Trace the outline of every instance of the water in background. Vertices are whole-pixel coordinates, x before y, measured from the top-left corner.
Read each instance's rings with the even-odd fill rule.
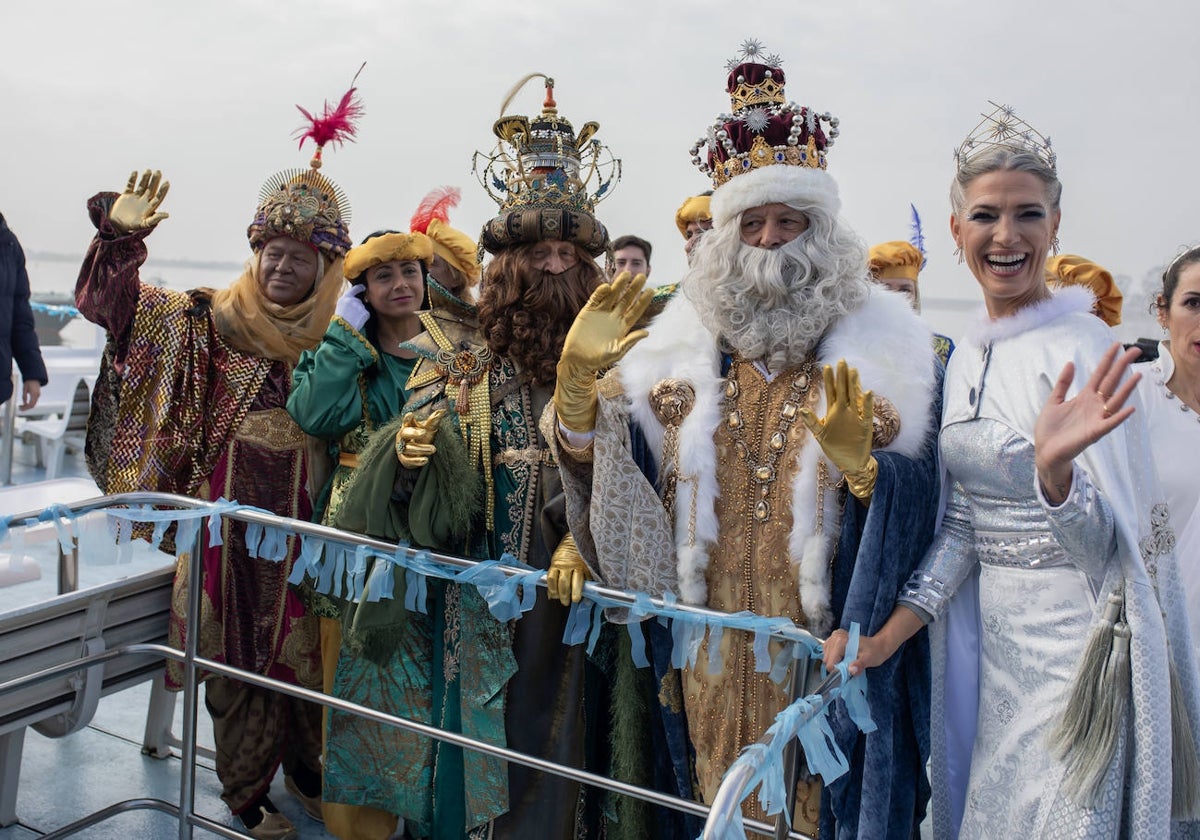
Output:
[[[83,255],[32,253],[26,252],[26,266],[30,281],[32,300],[45,306],[35,307],[35,319],[38,324],[39,340],[43,347],[60,345],[64,347],[100,352],[104,342],[104,332],[81,317],[69,317],[65,308],[73,307],[75,286]],[[220,263],[148,259],[141,269],[141,277],[144,282],[178,290],[187,290],[200,287],[223,288],[240,274],[242,267],[239,263]]]

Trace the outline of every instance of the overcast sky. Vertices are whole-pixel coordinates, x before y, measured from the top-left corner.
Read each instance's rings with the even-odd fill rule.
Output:
[[[172,184],[164,209],[171,214],[148,243],[155,258],[239,261],[248,253],[245,235],[262,180],[281,168],[306,165],[312,146],[298,152],[290,134],[300,123],[295,103],[311,109],[340,96],[363,60],[359,89],[366,108],[358,142],[326,153],[325,173],[344,187],[352,202],[354,239],[380,227],[404,228],[424,192],[443,184],[462,186],[464,197],[451,222],[474,235],[495,208],[471,174],[471,154],[495,145],[491,129],[504,93],[523,75],[536,70],[554,76],[560,112],[578,126],[591,119],[624,166],[623,182],[597,210],[612,235],[638,233],[654,242],[654,281],[676,280],[685,264],[672,213],[684,198],[710,186],[690,162],[688,149],[717,113],[728,110],[724,63],[749,36],[784,58],[788,98],[840,117],[842,134],[829,154],[829,170],[841,185],[846,220],[869,242],[908,237],[910,201],[925,218],[929,262],[921,281],[923,295],[977,299],[973,278],[954,261],[947,222],[953,151],[993,99],[1004,103],[1053,140],[1065,189],[1061,238],[1065,251],[1088,255],[1118,273],[1139,277],[1200,237],[1200,210],[1195,175],[1200,127],[1200,7],[1192,0],[1109,3],[1084,0],[1022,0],[983,2],[855,0],[737,3],[610,0],[603,3],[355,0],[24,2],[3,1],[0,58],[0,208],[28,250],[82,253],[92,233],[83,204],[95,190],[121,189],[131,168],[160,167]],[[510,110],[529,115],[540,108],[540,90],[531,84]]]

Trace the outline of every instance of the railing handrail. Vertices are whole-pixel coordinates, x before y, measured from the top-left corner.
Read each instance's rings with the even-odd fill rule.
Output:
[[[185,651],[158,644],[135,644],[106,650],[0,684],[0,696],[12,690],[122,656],[155,655],[184,664],[184,697],[183,772],[181,776],[180,838],[191,838],[191,827],[210,823],[194,811],[195,724],[199,671],[220,674],[384,724],[406,730],[685,813],[706,817],[705,838],[710,826],[729,819],[745,797],[745,788],[754,776],[754,767],[743,773],[741,764],[723,780],[712,807],[475,740],[460,734],[396,716],[198,656],[196,623],[202,563],[194,562],[189,565],[190,582]],[[282,530],[349,546],[365,546],[392,557],[404,549],[412,556],[422,554],[438,563],[459,568],[473,568],[484,561],[425,551],[231,503],[206,501],[176,494],[153,492],[132,492],[103,496],[0,517],[0,523],[8,528],[53,521],[68,512],[72,517],[119,507],[154,506],[191,510]],[[631,607],[645,607],[647,602],[658,611],[689,614],[714,625],[726,624],[734,614],[643,595],[588,582],[584,592]],[[762,629],[773,637],[810,648],[822,641],[793,624]],[[841,685],[840,674],[834,671],[817,690],[825,699]],[[744,828],[768,835],[780,829],[763,822],[745,819]],[[508,577],[529,575],[529,569],[500,563],[493,566]],[[201,556],[203,531],[197,528],[193,557]],[[807,836],[790,829],[775,836],[807,840]],[[821,706],[816,705],[806,719],[819,714]],[[536,585],[545,586],[544,573]]]
[[[169,493],[137,491],[103,496],[7,516],[9,527],[19,526],[32,519],[36,520],[53,510],[68,510],[78,515],[120,506],[131,507],[148,505],[210,511],[243,522],[287,529],[300,536],[308,536],[349,546],[363,546],[393,556],[402,548],[399,544],[345,531],[304,520],[299,520],[244,506],[225,507],[217,503]],[[660,595],[650,595],[647,603],[658,610],[682,613],[720,625],[732,618],[734,614],[678,601],[669,601]],[[592,581],[584,583],[584,592],[631,607],[638,606],[640,594],[614,588]],[[809,648],[822,644],[824,640],[793,624],[762,630],[778,640],[800,643]],[[404,546],[411,557],[422,553],[435,562],[462,569],[474,568],[484,561]],[[528,575],[529,569],[500,563],[494,567],[508,577]]]

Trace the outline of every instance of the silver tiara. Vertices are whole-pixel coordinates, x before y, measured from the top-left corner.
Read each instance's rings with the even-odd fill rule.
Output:
[[[1056,172],[1056,155],[1052,148],[1050,137],[1042,134],[1016,115],[1012,106],[998,104],[989,100],[994,110],[987,114],[982,114],[983,118],[954,152],[956,167],[960,169],[976,156],[993,148],[1002,148],[1017,152],[1034,154],[1046,163],[1052,171]]]

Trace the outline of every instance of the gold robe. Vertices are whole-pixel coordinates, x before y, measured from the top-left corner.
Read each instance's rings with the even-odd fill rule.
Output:
[[[800,449],[815,444],[797,413],[800,406],[815,406],[820,387],[819,370],[789,369],[769,382],[755,365],[736,358],[729,373],[723,419],[714,434],[722,489],[715,504],[720,536],[707,567],[708,607],[727,612],[747,610],[763,615],[788,617],[800,627],[806,624],[796,572],[789,559],[788,543],[793,523],[791,500]],[[708,674],[708,638],[704,641],[696,664],[684,672],[685,701],[691,738],[696,750],[696,769],[704,802],[712,803],[723,776],[744,745],[756,742],[788,703],[788,679],[777,685],[766,674],[755,671],[752,634],[729,630],[721,636],[720,649],[724,666],[720,672]],[[816,834],[820,797],[820,782],[799,783],[792,823],[801,831]],[[742,805],[746,817],[767,819],[754,795]],[[807,389],[795,387],[798,377],[807,375]],[[771,658],[779,652],[782,643],[770,643]]]

